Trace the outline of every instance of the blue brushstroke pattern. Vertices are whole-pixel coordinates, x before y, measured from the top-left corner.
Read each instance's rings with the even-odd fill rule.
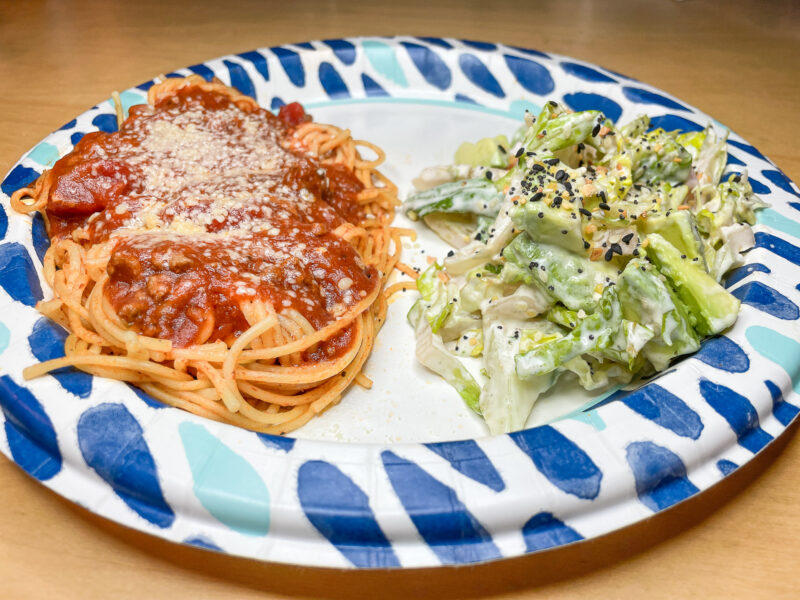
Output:
[[[40,173],[34,169],[21,165],[17,165],[7,176],[0,185],[2,192],[10,197],[14,192],[21,188],[26,186],[34,181],[39,177]]]
[[[745,143],[736,141],[728,138],[727,143],[751,155],[761,159],[766,160],[765,156],[753,146]]]
[[[259,440],[267,447],[273,449],[277,449],[288,453],[292,450],[295,444],[296,440],[295,438],[274,435],[262,433],[257,433]]]
[[[571,62],[561,62],[560,65],[565,72],[576,77],[589,82],[607,83],[614,83],[616,80],[607,75],[587,66]]]
[[[354,64],[356,57],[356,48],[351,42],[341,39],[331,39],[329,40],[323,40],[323,43],[330,47],[333,51],[336,57],[344,64],[348,66]]]
[[[700,416],[680,398],[657,384],[650,383],[627,395],[621,401],[632,410],[658,425],[680,436],[692,439],[698,439],[704,427]]]
[[[796,202],[789,202],[788,205],[796,210],[800,211],[800,203]]]
[[[255,98],[255,88],[252,81],[243,66],[228,60],[223,60],[223,63],[228,71],[230,80],[231,86],[239,90],[241,93]]]
[[[742,303],[747,304],[761,311],[783,320],[797,320],[800,316],[800,310],[797,305],[790,300],[785,296],[773,288],[757,281],[753,281],[745,284],[733,291],[732,295],[739,299]]]
[[[4,239],[6,235],[8,227],[8,219],[7,214],[4,208],[0,205],[0,240]]]
[[[446,89],[451,85],[452,79],[452,75],[450,70],[442,58],[430,49],[422,45],[409,42],[401,42],[418,71],[428,83],[442,90]]]
[[[34,306],[36,302],[42,299],[43,295],[40,283],[32,261],[28,252],[23,245],[17,242],[0,245],[0,285],[12,299],[28,306]]]
[[[224,552],[221,548],[205,537],[197,536],[193,537],[187,538],[182,543],[190,545],[200,548],[220,552]]]
[[[87,134],[83,132],[78,131],[71,134],[70,139],[71,144],[74,146]]]
[[[118,128],[116,116],[115,114],[99,114],[92,119],[92,124],[99,130],[108,133],[116,132]]]
[[[42,317],[34,325],[28,339],[31,350],[36,359],[43,362],[49,360],[63,357],[65,355],[64,346],[68,333],[61,327],[46,317]],[[49,372],[65,390],[81,398],[88,398],[92,390],[92,376],[71,367],[68,367]]]
[[[792,380],[794,391],[800,393],[800,344],[794,339],[783,335],[772,329],[760,326],[749,326],[746,331],[746,338],[753,348],[760,354],[769,360],[777,364],[786,371]]]
[[[65,130],[70,129],[76,126],[77,122],[77,118],[75,118],[60,127],[59,130]]]
[[[457,93],[454,98],[457,102],[461,102],[478,105],[476,104],[480,104],[478,102],[468,96],[467,96],[463,94]]]
[[[731,165],[745,165],[745,163],[733,155],[729,153],[728,152],[726,162],[726,166]]]
[[[251,63],[262,77],[265,82],[269,81],[270,79],[268,64],[266,57],[258,51],[248,51],[237,55]]]
[[[41,264],[43,263],[45,254],[50,245],[50,241],[47,232],[43,216],[38,211],[33,215],[32,224],[32,243],[35,252]]]
[[[799,266],[800,266],[800,248],[774,235],[763,232],[757,232],[755,235],[756,247],[763,248]]]
[[[619,389],[608,395],[604,398],[591,406],[588,410],[594,410],[601,407],[616,401],[622,400],[628,395],[634,392],[636,390],[631,390]]]
[[[215,76],[214,72],[206,65],[201,63],[195,65],[189,66],[188,69],[192,72],[204,78],[205,80],[210,82]]]
[[[150,81],[140,84],[136,87],[141,90],[144,91],[148,91],[154,84],[155,86],[155,82],[154,80],[150,80]]]
[[[650,122],[650,130],[661,128],[668,132],[676,130],[687,132],[692,131],[702,131],[704,127],[694,122],[677,115],[668,114],[666,115],[651,117]]]
[[[495,491],[502,491],[505,487],[505,483],[494,465],[481,448],[474,440],[464,440],[464,441],[429,443],[424,445],[429,449],[449,462],[452,467],[464,475],[486,486]]]
[[[434,45],[447,49],[453,48],[453,46],[448,42],[440,38],[434,37],[416,37],[420,40],[428,43]]]
[[[314,527],[329,541],[356,567],[384,568],[401,566],[388,540],[377,522],[370,506],[368,495],[337,467],[324,461],[314,460],[301,465],[298,472],[297,491],[299,501],[304,513]]]
[[[625,86],[621,89],[625,97],[632,102],[647,104],[653,104],[676,110],[690,111],[687,107],[665,96],[644,89]]]
[[[318,74],[321,85],[329,97],[334,98],[349,98],[350,94],[346,84],[335,68],[329,62],[322,62],[319,66]]]
[[[762,170],[761,173],[766,178],[781,189],[796,196],[800,197],[800,192],[795,190],[790,179],[785,174],[778,170],[770,169],[772,170]]]
[[[769,187],[757,179],[748,176],[748,182],[750,183],[753,193],[761,195],[769,194],[773,191]],[[735,176],[737,175],[741,176],[743,174],[734,170],[728,171],[721,177],[721,183],[727,182],[731,175]]]
[[[505,93],[497,80],[486,66],[475,55],[464,53],[459,58],[459,65],[462,71],[465,75],[474,85],[495,96],[501,98],[505,96]]]
[[[174,513],[163,497],[155,463],[143,435],[141,426],[132,414],[122,404],[103,403],[85,411],[79,419],[77,429],[79,447],[86,463],[98,474],[131,509],[147,521],[160,528],[169,528],[175,520]]]
[[[281,97],[274,97],[271,102],[270,106],[272,111],[276,111],[277,112],[280,108],[286,104]]]
[[[313,45],[309,42],[300,42],[302,43],[297,43],[293,44],[294,46],[309,50],[313,50],[315,49]]]
[[[605,116],[611,120],[616,122],[621,115],[622,109],[620,105],[606,96],[592,93],[577,92],[564,95],[564,101],[571,109],[576,111],[593,110],[599,110],[603,112]]]
[[[530,518],[521,529],[527,552],[532,552],[564,545],[584,539],[581,535],[548,512],[541,512]]]
[[[500,552],[493,542],[491,536],[460,500],[454,490],[434,478],[417,465],[387,450],[381,453],[383,465],[395,492],[419,533],[443,564],[460,564],[484,561],[501,558]]]
[[[555,86],[552,76],[547,68],[536,62],[528,59],[507,54],[504,54],[504,59],[509,69],[521,86],[529,92],[542,96],[548,94],[554,90]]]
[[[789,424],[800,411],[800,408],[786,402],[780,387],[770,380],[765,380],[765,384],[773,400],[773,414],[779,422],[787,427]]]
[[[386,97],[390,95],[374,80],[366,74],[362,74],[361,77],[365,92],[368,97]]]
[[[751,263],[730,271],[725,278],[724,283],[725,288],[729,288],[750,275],[754,272],[761,272],[769,274],[771,271],[768,267],[760,263]]]
[[[488,51],[497,50],[497,45],[493,43],[462,39],[461,42],[465,45],[479,50]]]
[[[717,468],[724,477],[728,475],[738,468],[737,464],[729,460],[725,459],[720,459],[716,464]]]
[[[305,84],[305,72],[303,64],[298,53],[289,49],[281,47],[274,47],[270,50],[275,54],[288,78],[296,87],[303,87]]]
[[[760,428],[758,413],[748,399],[729,388],[702,377],[699,384],[701,394],[710,406],[727,421],[736,435],[739,444],[750,451],[756,453],[772,440],[772,436]]]
[[[637,494],[642,503],[655,512],[662,510],[693,495],[700,490],[688,479],[685,465],[677,454],[666,448],[648,441],[630,443],[626,449],[626,459],[633,472]]]
[[[160,409],[167,408],[167,405],[152,397],[145,392],[141,389],[131,384],[127,384],[128,388],[142,401],[149,406],[153,408]]]
[[[583,499],[594,499],[600,492],[602,472],[586,453],[577,445],[551,426],[547,425],[509,434],[523,452],[529,456],[538,470],[554,485],[563,491]]]
[[[245,535],[261,537],[267,535],[270,527],[271,497],[265,482],[249,461],[229,447],[202,425],[184,421],[178,427],[185,455],[192,473],[194,495],[210,515],[226,526]]]
[[[14,460],[29,474],[40,481],[44,481],[53,477],[61,470],[62,458],[58,445],[57,436],[50,418],[37,398],[27,389],[18,385],[6,374],[0,377],[0,406],[5,417],[5,430],[10,451]]]
[[[750,361],[746,353],[741,347],[728,337],[722,336],[708,339],[703,342],[699,351],[692,356],[712,367],[733,373],[742,373],[747,371],[750,366]]]

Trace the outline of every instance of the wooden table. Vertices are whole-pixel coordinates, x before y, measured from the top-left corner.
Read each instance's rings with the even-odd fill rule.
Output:
[[[775,161],[793,179],[800,182],[800,9],[796,2],[682,2],[654,1],[594,2],[584,0],[538,3],[375,1],[363,9],[350,2],[273,2],[130,0],[126,2],[0,2],[0,170],[4,170],[45,135],[118,89],[123,89],[163,72],[224,54],[289,42],[334,37],[407,33],[498,41],[560,53],[591,61],[665,89],[729,125]],[[3,458],[0,464],[0,598],[286,598],[460,598],[465,597],[572,598],[584,595],[599,598],[796,598],[800,587],[792,574],[800,559],[800,441],[793,435],[796,425],[755,460],[704,494],[644,522],[596,540],[524,558],[468,568],[379,573],[320,570],[264,564],[178,546],[110,523],[54,495]]]

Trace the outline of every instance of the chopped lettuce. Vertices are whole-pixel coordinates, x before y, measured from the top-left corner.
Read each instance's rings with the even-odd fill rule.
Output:
[[[743,253],[753,246],[754,212],[766,205],[753,193],[745,173],[724,175],[727,159],[725,139],[712,129],[684,133],[651,128],[647,115],[618,127],[598,111],[572,112],[554,102],[548,102],[536,118],[529,114],[510,142],[501,136],[461,145],[454,165],[425,169],[418,190],[404,204],[410,217],[421,220],[454,248],[440,266],[434,263],[418,280],[420,298],[408,316],[416,331],[418,360],[450,383],[473,410],[482,414],[492,434],[523,428],[535,403],[564,373],[588,390],[624,384],[633,378],[663,370],[677,358],[697,351],[704,336],[717,334],[735,322],[740,303],[718,283],[729,269],[743,264]],[[481,359],[486,381],[479,385],[457,357]]]

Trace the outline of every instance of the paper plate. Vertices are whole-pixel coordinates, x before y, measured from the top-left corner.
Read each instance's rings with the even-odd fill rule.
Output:
[[[111,520],[170,540],[268,561],[328,567],[417,567],[472,563],[516,556],[597,536],[650,516],[715,484],[781,434],[798,412],[796,386],[800,372],[800,200],[797,188],[765,157],[733,132],[728,139],[728,172],[748,171],[754,191],[772,206],[761,212],[748,264],[728,276],[727,285],[742,302],[740,319],[726,335],[706,341],[700,351],[637,390],[618,390],[600,399],[565,388],[540,400],[526,431],[491,437],[446,384],[414,363],[412,330],[405,322],[408,297],[395,302],[366,369],[374,389],[349,391],[341,403],[290,437],[265,436],[206,420],[163,405],[123,384],[68,370],[25,383],[20,374],[25,365],[63,355],[64,332],[36,312],[33,304],[50,293],[41,277],[41,260],[48,243],[41,218],[17,215],[8,206],[8,194],[31,181],[89,131],[117,129],[112,106],[107,100],[74,119],[27,153],[2,181],[0,222],[0,403],[4,417],[0,448],[25,471],[61,495]],[[351,128],[354,135],[382,146],[388,157],[384,172],[405,190],[422,167],[449,162],[459,142],[515,130],[523,114],[554,98],[575,110],[600,109],[613,121],[647,113],[656,127],[697,131],[710,122],[722,131],[724,126],[668,94],[600,67],[556,55],[501,45],[447,39],[398,37],[331,40],[263,49],[213,60],[168,74],[215,76],[273,109],[297,99],[319,120]],[[420,241],[405,248],[404,260],[420,264],[443,248],[429,232],[420,231]],[[149,82],[121,93],[125,107],[144,101]]]

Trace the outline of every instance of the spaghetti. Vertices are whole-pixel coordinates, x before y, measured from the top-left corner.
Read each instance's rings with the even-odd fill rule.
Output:
[[[14,192],[11,205],[19,212],[41,211],[52,243],[44,258],[43,271],[54,297],[38,304],[39,311],[69,329],[64,357],[27,367],[23,375],[29,379],[66,366],[135,384],[154,398],[201,416],[258,431],[281,434],[296,429],[340,399],[350,384],[372,385],[362,370],[387,312],[386,282],[398,263],[402,236],[414,236],[412,231],[391,227],[398,200],[395,186],[377,170],[385,154],[371,143],[353,139],[348,130],[312,122],[297,103],[286,106],[275,116],[232,88],[194,76],[164,80],[149,89],[148,104],[132,107],[116,133],[90,133],[31,186]],[[368,148],[377,158],[365,160],[358,148]]]

